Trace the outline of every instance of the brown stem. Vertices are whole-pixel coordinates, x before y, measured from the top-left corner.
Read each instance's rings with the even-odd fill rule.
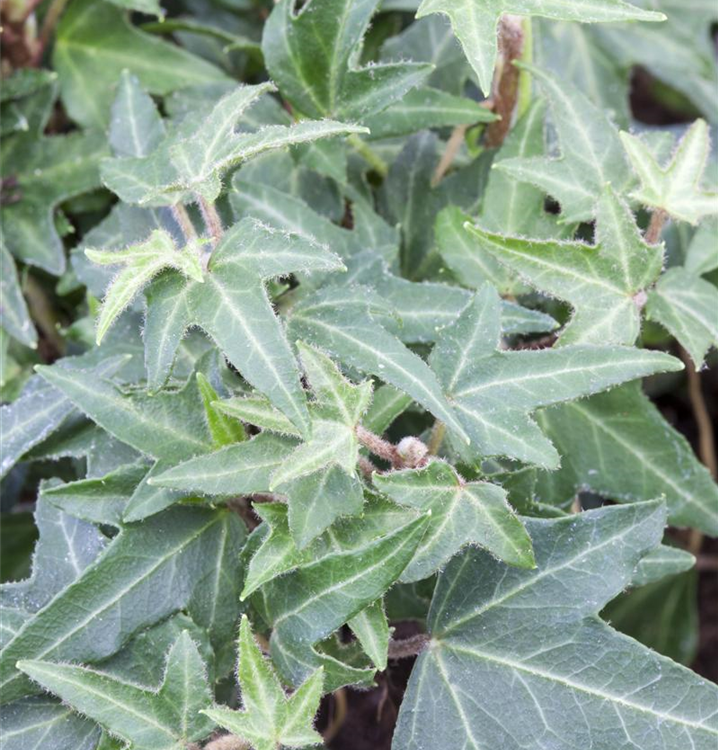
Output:
[[[416,656],[424,650],[430,641],[430,635],[421,633],[403,640],[390,640],[388,650],[388,659],[398,659]]]
[[[700,555],[697,560],[696,567],[699,571],[718,571],[718,555]]]
[[[207,201],[203,198],[199,197],[199,206],[208,234],[214,239],[215,244],[221,239],[223,232],[223,227],[221,219],[217,210],[214,204]]]
[[[372,461],[364,456],[359,456],[358,463],[359,468],[367,479],[371,479],[374,473],[378,473],[378,468],[374,465]]]
[[[31,275],[27,273],[23,286],[23,290],[28,306],[32,318],[43,335],[46,344],[49,349],[43,358],[47,361],[51,361],[64,354],[65,350],[65,343],[57,329],[57,319],[54,306],[39,282]]]
[[[179,226],[184,236],[185,243],[197,238],[197,233],[186,209],[182,204],[177,204],[171,207],[172,214],[176,222]]]
[[[346,692],[344,688],[340,688],[332,694],[333,702],[333,713],[331,721],[328,727],[323,733],[323,737],[325,744],[330,743],[333,738],[337,735],[346,718],[347,712],[347,703]]]
[[[501,55],[494,82],[493,98],[495,103],[494,112],[502,118],[490,124],[486,131],[486,145],[490,148],[498,148],[504,141],[511,127],[513,114],[518,98],[520,75],[520,70],[512,63],[522,57],[524,39],[521,19],[515,16],[507,15],[500,20],[499,43]]]
[[[431,188],[436,187],[441,181],[450,167],[464,140],[464,138],[468,125],[460,125],[455,127],[447,143],[446,147],[431,179]]]
[[[37,66],[41,63],[42,57],[56,26],[59,19],[68,1],[69,0],[53,0],[44,17],[39,37],[33,57],[33,65]]]
[[[237,735],[226,734],[218,737],[206,744],[204,750],[250,750],[252,744]]]
[[[370,431],[365,428],[361,425],[357,425],[356,430],[356,434],[358,439],[370,452],[397,467],[402,465],[402,459],[397,450],[396,446]]]
[[[644,236],[645,242],[652,245],[659,242],[663,228],[668,217],[668,215],[663,209],[657,209],[652,213],[650,222]]]

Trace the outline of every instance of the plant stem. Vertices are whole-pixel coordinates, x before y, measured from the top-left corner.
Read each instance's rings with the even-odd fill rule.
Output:
[[[436,187],[441,181],[453,162],[463,142],[468,125],[460,125],[455,127],[448,141],[445,149],[432,177],[430,184],[432,188]]]
[[[65,354],[65,342],[58,332],[57,327],[58,322],[53,305],[45,291],[37,280],[32,275],[28,274],[24,278],[23,290],[31,316],[44,337],[46,347],[43,358],[47,361],[51,361]]]
[[[522,117],[526,112],[530,106],[532,95],[532,78],[530,72],[526,70],[521,70],[519,78],[516,113],[518,118]],[[525,17],[522,22],[523,40],[523,48],[521,56],[522,62],[531,63],[533,60],[533,30],[531,17]]]
[[[521,58],[523,47],[523,38],[522,19],[511,15],[505,15],[500,21],[499,41],[501,57],[497,70],[494,86],[493,99],[495,104],[494,112],[502,118],[490,124],[486,131],[486,145],[490,148],[498,148],[503,142],[511,127],[513,113],[516,106],[519,89],[520,70],[513,65],[514,61]]]
[[[40,64],[44,52],[57,23],[68,1],[69,0],[53,0],[48,9],[44,17],[38,41],[33,57],[33,64],[36,66]]]
[[[385,178],[388,174],[389,168],[386,162],[365,142],[355,133],[348,136],[347,141],[354,149],[381,177]]]
[[[197,238],[196,231],[187,211],[185,207],[181,204],[176,204],[170,208],[174,218],[182,231],[186,242]]]
[[[242,738],[231,734],[227,734],[217,737],[206,744],[204,750],[250,750],[251,744]]]
[[[328,744],[338,733],[346,718],[347,712],[347,703],[346,692],[344,688],[340,688],[332,694],[333,704],[334,709],[331,721],[328,727],[323,733],[324,744]]]
[[[650,222],[645,234],[644,238],[647,243],[652,245],[657,243],[660,239],[663,228],[668,217],[668,214],[662,209],[657,209],[652,214]]]
[[[401,466],[403,462],[397,450],[396,446],[370,431],[365,428],[361,425],[357,425],[356,430],[356,434],[358,439],[370,452],[392,464],[392,466]]]
[[[219,214],[214,204],[207,201],[202,197],[198,197],[198,201],[201,213],[208,233],[214,240],[215,244],[221,239],[223,232],[223,225]]]
[[[417,655],[423,651],[429,643],[430,639],[429,635],[421,633],[406,639],[396,641],[390,640],[388,648],[388,655],[389,659],[398,659],[411,657]]]
[[[432,428],[428,446],[428,452],[432,455],[437,455],[440,449],[446,434],[446,427],[444,423],[436,419]]]

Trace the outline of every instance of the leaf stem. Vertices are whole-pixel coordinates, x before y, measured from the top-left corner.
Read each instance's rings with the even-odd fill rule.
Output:
[[[389,168],[386,162],[365,142],[356,134],[350,134],[347,139],[348,142],[354,149],[381,177],[385,178],[388,174]]]
[[[33,56],[33,64],[36,66],[40,64],[46,47],[61,15],[68,1],[69,0],[53,0],[48,9],[44,17],[40,33]]]
[[[223,227],[221,218],[214,204],[200,196],[198,199],[200,209],[207,232],[214,240],[216,244],[221,238],[223,234]]]
[[[182,231],[185,241],[188,242],[197,238],[196,231],[187,211],[184,205],[180,204],[177,204],[171,207],[172,215]]]
[[[644,236],[645,242],[652,245],[659,242],[663,228],[668,217],[668,214],[662,209],[657,209],[652,214],[650,222]]]
[[[412,657],[417,655],[423,651],[431,640],[429,634],[420,633],[409,638],[401,640],[390,640],[388,648],[388,659],[399,659]]]
[[[206,744],[204,750],[250,750],[251,744],[242,738],[231,734],[226,734],[218,737]],[[195,746],[199,749],[199,746]]]
[[[455,127],[447,143],[446,147],[431,179],[430,187],[435,188],[440,183],[453,162],[464,140],[464,138],[468,125],[460,125]]]
[[[403,462],[395,445],[368,430],[361,425],[357,425],[356,430],[356,435],[359,440],[370,452],[392,464],[392,466],[401,466]]]

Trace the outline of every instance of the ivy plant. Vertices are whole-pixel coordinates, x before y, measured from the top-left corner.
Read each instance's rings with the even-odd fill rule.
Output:
[[[2,6],[0,352],[2,519],[0,707],[2,750],[266,750],[376,746],[396,750],[656,750],[714,750],[718,744],[718,688],[691,668],[698,638],[697,570],[715,563],[700,550],[718,535],[718,485],[702,379],[710,378],[718,344],[718,162],[710,140],[718,121],[718,71],[710,35],[718,16],[713,3],[669,0],[332,0],[232,2],[225,0],[10,0]]]

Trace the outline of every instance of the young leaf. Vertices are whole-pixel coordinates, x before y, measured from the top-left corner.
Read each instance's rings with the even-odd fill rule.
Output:
[[[298,748],[321,743],[323,738],[312,727],[322,694],[323,674],[321,668],[311,674],[303,684],[291,695],[286,695],[278,678],[267,659],[263,656],[254,638],[247,617],[243,616],[240,628],[237,674],[242,696],[242,711],[235,711],[221,706],[201,711],[212,720],[250,744],[256,750],[277,750],[281,747]]]
[[[434,460],[424,468],[374,475],[374,484],[395,502],[424,511],[431,510],[429,525],[413,559],[402,575],[402,582],[411,582],[423,579],[438,571],[466,544],[475,544],[481,546],[503,561],[521,567],[530,568],[535,565],[530,540],[521,522],[508,505],[505,491],[500,487],[484,482],[465,482],[450,465]]]
[[[382,599],[379,599],[356,615],[347,623],[368,656],[379,671],[385,670],[387,666],[389,642],[392,630],[389,626]]]
[[[362,41],[371,18],[378,5],[378,0],[368,0],[358,3],[347,0],[312,0],[311,4],[296,12],[294,0],[282,0],[274,8],[264,28],[262,50],[270,76],[276,81],[282,94],[305,116],[315,118],[334,117],[351,121],[359,121],[385,108],[423,80],[431,71],[431,66],[419,63],[373,64],[362,68],[356,67],[361,50]]]
[[[114,279],[106,292],[97,325],[97,344],[99,345],[110,327],[117,318],[147,283],[165,268],[172,268],[199,283],[204,281],[198,246],[192,243],[181,250],[177,248],[171,236],[164,230],[154,230],[146,241],[123,250],[103,251],[90,248],[85,250],[86,256],[94,263],[101,265],[123,265],[123,269]]]
[[[6,248],[4,242],[0,239],[0,311],[2,328],[16,340],[31,348],[37,348],[37,333],[31,319],[23,296],[14,261],[12,257]]]
[[[620,136],[634,170],[640,179],[641,185],[632,195],[637,201],[656,210],[662,210],[677,219],[696,225],[703,216],[718,214],[718,193],[715,189],[707,190],[703,187],[702,182],[710,149],[708,126],[705,121],[699,119],[685,133],[667,164],[661,167],[653,153],[639,137],[623,132]]]
[[[447,567],[437,585],[429,618],[432,642],[416,664],[400,713],[394,743],[405,750],[416,750],[420,747],[517,747],[535,744],[538,737],[560,737],[564,747],[579,746],[601,726],[601,747],[618,747],[629,744],[641,750],[651,750],[658,746],[686,746],[706,750],[714,745],[718,732],[718,692],[713,685],[620,634],[595,618],[598,611],[627,585],[639,560],[661,540],[666,515],[661,505],[654,502],[623,507],[608,507],[553,521],[526,520],[538,563],[535,571],[508,569],[486,553],[468,550]],[[559,708],[578,701],[582,707],[578,714]]]
[[[609,185],[603,192],[596,211],[596,245],[590,246],[582,242],[551,240],[531,240],[489,232],[478,226],[470,226],[469,231],[478,241],[478,251],[490,254],[509,269],[516,272],[527,282],[541,291],[569,302],[574,309],[574,315],[560,336],[560,344],[610,344],[633,345],[640,331],[640,294],[645,301],[645,291],[660,276],[663,260],[663,245],[646,245],[629,210]]]
[[[548,0],[487,0],[483,2],[476,0],[423,0],[417,12],[417,18],[422,18],[431,14],[440,13],[447,15],[468,59],[477,75],[482,92],[489,95],[497,54],[497,35],[500,17],[505,14],[515,14],[523,16],[539,16],[561,20],[579,21],[583,23],[625,21],[629,20],[662,21],[666,17],[661,13],[647,11],[622,0],[606,0],[598,3],[593,0]]]
[[[713,284],[681,268],[672,268],[662,275],[655,287],[649,292],[646,307],[647,316],[662,325],[673,334],[689,354],[694,363],[696,370],[700,370],[708,352],[712,347],[718,346],[718,290]]]
[[[198,372],[196,376],[205,411],[207,421],[214,447],[219,448],[246,440],[246,434],[241,423],[234,419],[229,418],[219,409],[214,405],[222,402],[217,401],[218,395],[208,380],[202,373]]]
[[[102,556],[28,621],[0,652],[0,675],[2,687],[2,703],[36,692],[29,680],[14,667],[18,659],[95,662],[115,653],[133,633],[158,621],[186,606],[207,583],[217,575],[217,559],[213,556],[226,532],[238,545],[243,538],[243,526],[237,517],[227,512],[202,509],[176,508],[121,531]],[[107,622],[113,623],[112,630],[108,630]],[[235,547],[235,561],[239,549]]]
[[[496,167],[516,180],[533,184],[556,199],[561,207],[560,222],[567,223],[592,220],[607,183],[620,195],[633,185],[634,177],[626,159],[618,130],[606,113],[591,102],[584,94],[567,82],[533,66],[521,66],[537,79],[550,104],[553,124],[556,130],[561,151],[560,158],[540,156],[510,158],[498,162]]]
[[[500,333],[498,294],[487,284],[452,328],[445,331],[431,354],[430,362],[471,439],[471,454],[481,456],[502,455],[549,468],[557,468],[560,456],[529,415],[537,407],[573,400],[627,381],[660,371],[682,370],[681,362],[665,354],[624,347],[575,346],[535,351],[497,351]]]
[[[188,633],[184,632],[177,640],[169,652],[162,682],[155,690],[149,690],[85,667],[34,660],[20,660],[17,667],[44,688],[54,693],[80,713],[93,719],[115,736],[124,740],[137,750],[183,750],[189,742],[207,737],[213,726],[209,720],[200,711],[210,705],[212,698],[206,678],[206,667]]]
[[[635,383],[611,391],[540,412],[538,422],[562,455],[562,465],[559,471],[541,478],[535,489],[536,499],[541,502],[560,504],[573,498],[578,490],[583,489],[620,502],[634,503],[660,497],[665,499],[671,524],[698,528],[711,535],[718,535],[718,487],[683,436],[671,427]]]

